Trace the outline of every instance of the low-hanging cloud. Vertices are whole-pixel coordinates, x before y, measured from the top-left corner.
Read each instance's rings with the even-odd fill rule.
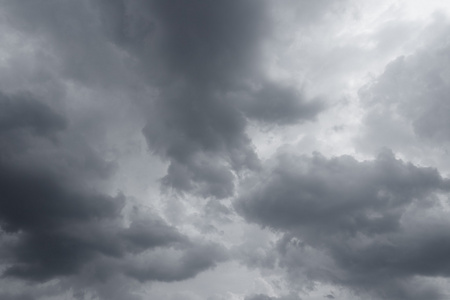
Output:
[[[235,174],[245,169],[256,170],[259,162],[246,131],[249,118],[264,122],[286,125],[313,119],[324,107],[323,102],[305,101],[298,91],[267,79],[258,63],[262,59],[261,46],[270,35],[271,28],[266,1],[232,1],[213,2],[197,1],[190,2],[176,1],[167,2],[154,1],[130,3],[117,1],[112,4],[100,1],[104,13],[105,24],[113,34],[118,45],[136,57],[141,62],[143,71],[154,84],[157,94],[149,110],[147,123],[143,131],[150,149],[170,162],[167,174],[162,180],[164,186],[183,192],[189,192],[206,197],[225,198],[233,195]],[[249,86],[263,82],[263,87],[255,91]],[[119,16],[121,21],[111,19]]]
[[[439,291],[419,282],[415,284],[414,292],[410,291],[412,282],[418,277],[450,277],[450,261],[445,257],[450,245],[447,233],[450,225],[443,217],[438,194],[447,194],[450,188],[450,181],[439,174],[436,169],[419,167],[395,158],[392,152],[384,151],[375,160],[359,162],[350,156],[345,156],[328,159],[319,154],[310,157],[285,154],[279,155],[268,170],[256,178],[253,184],[244,187],[241,195],[235,204],[236,210],[249,221],[274,229],[283,234],[283,238],[278,242],[279,261],[278,265],[286,268],[294,283],[297,276],[348,287],[359,292],[366,290],[383,299],[418,299],[427,295],[428,299],[443,299]],[[434,220],[417,218],[425,213],[437,216]]]
[[[418,19],[408,0],[393,8],[388,1],[376,2],[309,0],[167,0],[110,0],[52,1],[2,1],[0,5],[0,196],[0,299],[46,299],[53,298],[126,300],[187,298],[192,299],[298,300],[302,298],[355,299],[448,299],[442,282],[450,280],[448,194],[450,186],[446,159],[449,135],[448,108],[448,20],[441,12]],[[366,161],[356,159],[384,146],[394,149]],[[434,7],[435,1],[421,4],[425,10]],[[319,149],[323,154],[301,155]]]
[[[130,224],[125,226],[121,211],[127,199],[122,193],[112,196],[95,187],[113,172],[113,166],[87,145],[80,147],[70,147],[75,143],[84,143],[72,130],[65,118],[43,102],[29,94],[23,95],[1,95],[0,106],[4,108],[0,117],[0,198],[0,223],[3,233],[1,250],[2,260],[6,263],[2,278],[14,278],[36,283],[46,282],[52,279],[73,278],[80,276],[92,277],[89,288],[94,288],[99,281],[121,274],[143,281],[164,281],[183,280],[212,267],[227,257],[222,246],[210,243],[206,245],[201,241],[192,241],[157,215],[147,213],[144,217],[132,216]],[[165,253],[161,254],[157,266],[149,266],[143,275],[136,275],[134,260],[143,255],[152,256],[159,249],[176,249],[182,256],[165,259]],[[167,271],[174,261],[180,264],[168,274]],[[102,270],[109,270],[107,275],[102,275]],[[201,255],[206,251],[209,255]]]

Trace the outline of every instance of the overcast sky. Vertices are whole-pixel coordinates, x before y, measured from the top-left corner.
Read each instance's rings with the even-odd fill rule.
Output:
[[[327,300],[450,300],[450,2],[446,0],[0,0],[0,300]]]

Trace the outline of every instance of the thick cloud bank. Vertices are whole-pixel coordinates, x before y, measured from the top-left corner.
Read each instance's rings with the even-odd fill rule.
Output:
[[[151,300],[315,300],[450,299],[449,173],[449,59],[450,5],[444,0],[415,1],[297,0],[0,0],[0,221],[0,300]]]
[[[101,3],[108,8],[104,10],[106,20],[120,14],[121,19],[112,29],[119,45],[135,55],[149,78],[156,83],[156,98],[148,113],[148,120],[143,132],[151,150],[170,162],[167,174],[162,181],[165,186],[206,197],[225,198],[233,195],[235,173],[246,169],[255,170],[259,163],[251,142],[245,131],[250,119],[282,125],[313,119],[323,108],[323,103],[307,101],[294,89],[265,78],[264,71],[260,65],[263,54],[261,48],[270,31],[270,20],[267,15],[265,1],[201,1],[173,1],[167,2],[155,1],[117,2],[112,9],[110,1]],[[114,14],[107,14],[114,8]]]
[[[438,293],[425,286],[406,284],[417,277],[437,277],[450,275],[450,262],[447,258],[450,244],[448,233],[450,224],[442,211],[439,195],[447,197],[450,190],[450,180],[441,177],[436,169],[419,167],[395,158],[391,152],[385,151],[374,160],[359,162],[349,156],[328,159],[319,154],[310,157],[285,154],[279,156],[265,172],[252,180],[235,204],[236,208],[247,220],[276,230],[283,235],[277,246],[279,264],[288,270],[292,281],[296,281],[299,276],[349,287],[358,291],[368,290],[384,299],[441,299]]]
[[[107,179],[113,169],[112,165],[104,160],[70,129],[67,120],[42,101],[26,93],[19,95],[1,95],[0,138],[1,151],[0,174],[0,222],[2,230],[2,259],[6,265],[2,278],[16,278],[31,282],[45,282],[55,278],[70,278],[75,281],[79,277],[89,281],[88,287],[94,287],[97,283],[120,274],[141,281],[175,281],[189,278],[206,269],[210,268],[226,257],[225,250],[218,245],[199,241],[192,241],[156,215],[134,216],[127,226],[120,214],[127,198],[122,194],[111,196],[97,189],[98,182]],[[170,257],[160,253],[161,249],[174,252]],[[144,264],[137,262],[147,256],[148,261]]]

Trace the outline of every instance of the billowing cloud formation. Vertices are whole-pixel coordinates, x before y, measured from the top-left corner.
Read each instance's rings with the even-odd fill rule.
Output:
[[[7,266],[3,273],[4,278],[18,278],[33,282],[44,282],[55,278],[85,276],[91,277],[91,285],[95,286],[96,282],[117,274],[124,274],[142,281],[166,281],[181,280],[194,276],[199,272],[214,266],[216,262],[225,259],[225,250],[215,244],[191,241],[157,216],[133,217],[129,226],[125,226],[120,213],[126,199],[124,195],[111,196],[95,188],[98,182],[108,177],[113,167],[86,145],[68,126],[65,118],[51,109],[48,105],[29,94],[19,95],[9,95],[1,94],[0,105],[3,109],[0,118],[0,155],[0,222],[3,233],[2,253]],[[144,268],[135,261],[142,254],[155,262]],[[169,257],[157,251],[162,248],[175,251],[177,256]],[[102,270],[110,270],[101,276]]]
[[[263,55],[262,46],[271,33],[268,3],[258,1],[218,1],[213,4],[206,1],[185,2],[135,1],[100,1],[62,2],[33,1],[2,3],[3,14],[12,16],[3,20],[2,40],[12,41],[5,50],[5,72],[1,72],[0,117],[0,194],[0,224],[4,233],[1,244],[5,280],[22,280],[39,285],[57,279],[62,284],[51,291],[44,287],[17,293],[4,293],[4,297],[14,298],[41,297],[73,288],[75,298],[83,298],[82,290],[86,288],[99,297],[111,298],[114,290],[112,281],[125,286],[126,278],[141,281],[178,281],[193,277],[227,258],[226,250],[216,243],[190,238],[155,213],[148,213],[144,216],[126,216],[122,210],[129,200],[120,192],[110,193],[106,187],[118,165],[107,160],[101,135],[115,114],[117,99],[111,99],[111,108],[98,109],[107,102],[100,98],[115,94],[128,99],[141,111],[146,123],[142,131],[150,149],[170,163],[162,182],[165,186],[206,197],[225,198],[233,195],[236,174],[243,170],[256,170],[260,164],[246,131],[250,121],[283,125],[312,120],[325,107],[321,101],[311,102],[296,88],[269,78],[261,64]],[[108,293],[98,282],[107,282],[112,288]],[[123,292],[113,297],[133,297]]]
[[[302,0],[132,0],[0,1],[0,299],[142,300],[209,299],[257,300],[339,299],[449,299],[450,283],[448,201],[450,165],[447,158],[449,142],[448,99],[448,20],[445,14],[446,0],[412,1]]]
[[[155,84],[157,91],[155,102],[150,109],[147,124],[143,131],[151,150],[170,161],[168,172],[162,181],[167,186],[180,191],[188,191],[206,197],[224,198],[234,194],[234,173],[244,169],[256,169],[259,163],[250,140],[245,132],[249,118],[282,125],[313,119],[324,108],[322,103],[305,101],[298,91],[267,79],[259,63],[262,57],[261,47],[271,28],[265,1],[233,1],[203,1],[178,1],[164,2],[158,1],[116,2],[112,4],[104,0],[104,18],[114,25],[109,28],[114,32],[116,43],[134,55],[143,66],[144,71]],[[262,87],[255,89],[251,86],[256,84]]]
[[[449,35],[450,27],[448,20],[443,15],[435,14],[432,23],[423,30],[422,34],[427,41],[427,47],[420,48],[411,55],[397,57],[387,65],[383,73],[360,89],[359,94],[361,100],[367,108],[367,114],[365,118],[365,134],[361,142],[361,148],[392,147],[397,149],[406,148],[439,148],[446,147],[450,138],[450,125],[448,117],[449,109],[447,97],[450,86],[448,73],[450,69],[449,60],[449,48],[448,43],[444,41],[444,37]]]
[[[450,189],[450,181],[441,177],[436,169],[419,167],[398,160],[388,151],[384,151],[376,160],[359,162],[349,156],[328,159],[318,154],[311,157],[301,157],[287,154],[278,156],[272,167],[260,176],[256,177],[253,185],[247,187],[235,205],[237,210],[249,221],[275,229],[284,234],[278,245],[279,265],[287,269],[293,281],[305,275],[308,279],[346,286],[361,292],[367,290],[383,299],[441,299],[439,292],[419,283],[411,286],[411,282],[420,276],[429,277],[450,276],[450,263],[446,254],[449,250],[450,241],[447,233],[450,225],[441,209],[439,194],[447,194]],[[424,215],[436,215],[432,220]]]

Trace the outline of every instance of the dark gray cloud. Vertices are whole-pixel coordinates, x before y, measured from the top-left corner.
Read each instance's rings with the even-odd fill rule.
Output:
[[[295,294],[279,297],[272,297],[262,294],[255,294],[257,295],[248,296],[244,299],[247,300],[299,300],[303,299],[301,298],[297,295],[293,295]]]
[[[288,229],[300,225],[317,225],[317,229],[336,230],[351,234],[357,231],[369,233],[380,233],[391,230],[397,226],[397,221],[405,206],[415,199],[421,199],[437,188],[448,188],[450,183],[443,180],[436,169],[418,168],[410,164],[404,164],[396,161],[390,153],[386,152],[381,154],[376,161],[360,163],[350,156],[345,156],[329,160],[319,154],[315,155],[311,159],[304,157],[280,157],[279,163],[255,189],[251,191],[250,196],[243,195],[237,204],[240,211],[251,220],[260,221],[275,227]],[[284,214],[282,219],[278,214]],[[336,227],[327,224],[340,225]],[[379,212],[383,214],[377,216]]]
[[[270,297],[266,295],[260,294],[256,295],[253,295],[249,297],[246,297],[246,300],[271,300],[275,298],[271,297]]]
[[[17,235],[18,241],[11,246],[12,266],[6,269],[4,276],[13,276],[40,281],[59,275],[64,275],[76,272],[77,268],[85,262],[90,260],[97,246],[86,244],[64,231],[78,223],[88,222],[97,219],[107,219],[117,217],[123,201],[123,196],[112,197],[91,191],[85,187],[82,180],[75,180],[69,175],[83,176],[82,167],[77,167],[79,173],[73,171],[66,172],[64,165],[70,157],[65,156],[59,148],[59,141],[48,141],[45,137],[41,138],[36,133],[54,130],[61,132],[65,119],[53,112],[50,107],[30,97],[25,99],[18,96],[2,96],[1,105],[7,108],[1,119],[2,129],[0,139],[6,145],[19,141],[21,146],[11,151],[2,147],[2,160],[0,164],[1,193],[0,215],[2,230]],[[87,173],[105,172],[95,168],[106,163],[91,153],[76,153],[91,164],[85,167]],[[59,152],[59,156],[43,158],[38,155],[47,152]],[[19,121],[11,122],[9,118],[17,116]],[[9,134],[11,130],[21,130],[13,135]]]
[[[245,169],[257,169],[258,159],[246,132],[249,117],[260,121],[284,125],[312,119],[324,108],[320,103],[305,101],[298,91],[266,79],[258,63],[261,59],[261,45],[270,35],[271,25],[266,1],[200,1],[187,2],[181,1],[162,2],[156,1],[129,3],[117,1],[113,3],[100,2],[104,13],[105,25],[112,34],[116,43],[134,55],[142,64],[144,72],[157,90],[157,96],[148,113],[148,121],[143,131],[150,148],[159,155],[169,160],[170,164],[167,174],[162,181],[165,186],[207,197],[225,198],[233,195],[235,172]],[[262,82],[262,88],[254,92],[249,86]]]
[[[1,299],[10,300],[31,300],[35,299],[32,295],[26,294],[18,295],[14,295],[2,293],[0,296],[3,298]]]
[[[8,132],[23,129],[28,129],[35,130],[35,134],[43,135],[47,135],[52,132],[63,129],[66,125],[65,120],[46,105],[34,100],[31,95],[23,94],[25,95],[11,96],[0,94],[0,114],[1,112],[0,121],[1,119],[0,127],[3,132]]]
[[[134,263],[126,266],[125,272],[130,276],[142,282],[149,281],[166,281],[164,282],[178,281],[193,277],[202,271],[209,269],[215,266],[217,262],[223,261],[228,257],[224,249],[215,244],[211,244],[189,249],[174,259],[174,257],[165,258],[164,256],[147,259],[143,262]]]
[[[416,219],[422,214],[437,214],[441,209],[438,198],[439,193],[447,194],[450,188],[450,181],[441,177],[436,169],[420,167],[396,159],[390,151],[384,151],[375,160],[359,162],[349,156],[328,159],[318,154],[311,157],[284,154],[277,157],[272,167],[255,179],[254,183],[244,189],[242,196],[235,203],[236,208],[247,220],[279,231],[283,236],[278,245],[279,257],[278,265],[287,269],[293,282],[302,278],[346,286],[359,292],[369,291],[381,299],[421,299],[425,296],[429,299],[444,299],[439,290],[418,282],[414,283],[417,277],[450,277],[450,262],[445,255],[449,250],[450,241],[447,234],[450,224],[443,219],[431,220],[426,218]]]
[[[28,36],[34,50],[30,53],[34,59],[33,64],[38,64],[36,75],[42,77],[34,79],[42,82],[49,76],[53,81],[64,80],[71,80],[86,86],[104,87],[116,89],[122,88],[130,83],[131,74],[123,64],[128,60],[119,54],[111,44],[108,36],[104,33],[103,28],[98,21],[98,14],[92,1],[25,1],[19,2],[2,2],[2,10],[11,17],[4,20],[4,25],[20,33]]]
[[[116,274],[126,274],[141,281],[169,281],[189,278],[225,259],[225,250],[215,243],[206,245],[201,241],[194,242],[154,214],[148,213],[144,216],[132,215],[130,226],[124,226],[121,211],[127,198],[121,194],[110,196],[99,188],[101,182],[108,178],[114,168],[88,145],[71,147],[85,142],[72,130],[64,116],[55,112],[51,107],[29,94],[21,95],[1,95],[0,104],[4,109],[0,115],[0,223],[3,234],[3,242],[1,248],[2,260],[5,264],[2,276],[6,279],[15,278],[37,283],[50,280],[88,275],[91,279],[90,288]],[[155,260],[157,264],[146,269],[144,274],[136,275],[133,256],[149,255],[161,249],[177,249],[181,256],[175,269],[168,270],[173,261],[162,255],[163,260]],[[22,299],[30,296],[12,295],[4,297]]]
[[[301,121],[314,120],[318,113],[324,109],[324,103],[318,99],[314,99],[314,101],[305,101],[304,96],[294,88],[271,82],[266,82],[247,95],[238,95],[242,97],[237,100],[242,109],[250,119],[254,119],[263,123],[282,125],[294,124]]]
[[[0,293],[2,299],[39,299],[71,294],[76,299],[138,300],[143,298],[131,292],[146,282],[164,282],[181,290],[184,283],[176,283],[192,278],[230,258],[244,263],[251,269],[272,270],[267,277],[287,271],[288,296],[248,295],[246,300],[297,300],[305,282],[331,284],[352,291],[357,298],[394,299],[448,299],[434,278],[449,278],[450,223],[446,219],[449,181],[436,170],[404,162],[388,151],[369,161],[358,161],[348,155],[329,159],[319,154],[311,156],[279,155],[265,163],[260,160],[252,142],[252,129],[277,129],[280,134],[285,127],[317,120],[317,116],[328,107],[325,100],[313,94],[316,90],[340,90],[340,84],[361,68],[347,65],[368,57],[375,60],[401,49],[397,36],[414,31],[415,23],[390,21],[372,33],[349,34],[358,23],[354,3],[326,0],[314,1],[218,0],[126,1],[122,0],[1,1],[0,39],[2,43],[0,82],[0,265],[2,273],[0,285],[11,289]],[[447,20],[438,14],[423,35],[430,33],[429,45],[389,63],[385,72],[360,90],[361,107],[367,110],[361,148],[375,148],[386,145],[401,148],[448,144],[450,125],[447,118],[448,70]],[[126,187],[140,195],[152,209],[146,211],[114,186],[121,180],[134,181],[136,165],[144,165],[144,155],[134,161],[133,168],[121,169],[117,145],[131,150],[135,145],[124,146],[124,132],[134,132],[155,155],[167,163],[167,170],[159,181],[165,191],[179,192],[152,195],[144,177]],[[258,236],[237,218],[229,202],[215,200],[236,197],[235,209],[247,221],[272,230]],[[184,297],[195,298],[189,291],[176,291],[166,298]],[[279,55],[278,47],[288,47],[288,56]],[[301,138],[291,132],[279,140]],[[158,214],[163,210],[176,227]],[[223,240],[233,251],[211,240]],[[162,168],[151,164],[148,154],[148,165],[142,169]],[[326,290],[323,298],[339,298]],[[329,38],[337,45],[319,45]],[[306,57],[289,64],[295,55]],[[341,125],[328,119],[325,126]],[[343,20],[331,20],[336,11]],[[326,32],[330,24],[342,27]],[[309,88],[311,81],[326,81]],[[312,128],[309,139],[320,130]],[[273,243],[271,232],[280,239]],[[301,66],[302,70],[281,70]],[[192,238],[194,232],[205,237]],[[327,38],[314,39],[324,33]]]
[[[4,10],[13,17],[4,24],[23,34],[33,37],[34,49],[33,55],[39,58],[40,73],[29,75],[37,81],[43,74],[53,82],[68,81],[87,87],[112,89],[129,94],[140,94],[140,103],[147,122],[143,132],[151,150],[169,161],[168,173],[162,180],[163,186],[183,192],[192,192],[200,196],[222,198],[233,196],[235,176],[245,169],[256,169],[259,163],[250,139],[246,133],[249,118],[265,123],[283,125],[312,120],[325,108],[323,102],[306,100],[302,93],[284,84],[268,79],[261,64],[263,60],[262,45],[272,36],[274,24],[270,17],[272,6],[266,1],[217,1],[213,3],[202,0],[186,3],[182,1],[108,1],[96,0],[73,3],[69,1],[49,2],[24,1],[4,4]],[[256,84],[262,88],[251,88]]]
[[[174,228],[169,226],[161,219],[160,219],[155,216],[153,218],[149,218],[133,220],[127,229],[122,232],[123,238],[127,240],[130,245],[140,250],[145,249],[163,246],[179,243],[188,243],[188,239],[182,235]]]

